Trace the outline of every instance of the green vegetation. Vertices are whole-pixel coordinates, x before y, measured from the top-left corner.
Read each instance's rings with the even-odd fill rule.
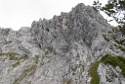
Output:
[[[123,40],[115,40],[115,42],[122,45],[125,41],[125,39]]]
[[[121,70],[121,74],[125,77],[125,58],[120,56],[112,56],[107,54],[107,55],[104,56],[100,59],[102,60],[99,60],[93,63],[90,68],[88,72],[90,73],[88,74],[92,77],[91,82],[91,84],[99,84],[100,80],[99,81],[99,76],[97,72],[98,67],[100,63],[109,64],[113,66],[114,67],[119,66],[120,67],[122,71]],[[111,79],[110,79],[107,77],[106,76],[107,81],[112,82]],[[115,73],[111,74],[115,77],[117,77],[117,75]]]
[[[16,53],[13,53],[9,52],[7,53],[0,53],[0,56],[5,56],[9,57],[9,60],[16,60],[17,62],[11,65],[14,67],[17,67],[20,63],[21,58],[22,59],[25,60],[29,58],[26,56],[22,56]]]
[[[45,55],[48,55],[49,53],[49,51],[45,51]]]
[[[47,55],[53,51],[52,47],[47,47],[47,51],[45,51],[45,55]]]
[[[110,21],[116,21],[118,24],[119,29],[120,27],[120,31],[124,36],[125,34],[125,13],[124,15],[125,9],[125,0],[107,0],[109,1],[105,4],[99,2],[99,0],[95,0],[93,4],[93,7],[97,10],[99,10],[105,12],[109,17],[114,18],[109,20]]]
[[[0,53],[0,56],[6,55],[4,53]]]
[[[15,53],[7,52],[9,53],[0,53],[0,56],[4,56],[4,55],[8,56],[10,60],[19,60],[24,59],[28,59],[28,57],[26,56],[20,56],[19,54]]]
[[[33,65],[29,67],[24,70],[24,74],[28,74],[29,72],[29,75],[35,74],[34,73],[36,69],[36,65]]]
[[[47,47],[47,48],[50,53],[54,50],[53,49],[52,47]]]
[[[104,55],[106,56],[102,57],[101,61],[105,64],[109,64],[113,66],[114,67],[119,66],[121,68],[122,72],[121,72],[124,77],[125,77],[125,58],[120,56],[116,56]]]
[[[20,82],[22,80],[24,80],[22,79],[28,75],[28,71],[31,71],[32,71],[32,67],[30,67],[24,70],[22,75],[18,78],[15,80],[14,84],[18,84],[18,82]],[[31,70],[30,70],[30,69],[31,69]]]
[[[28,56],[22,56],[16,53],[13,53],[10,52],[6,53],[0,53],[0,56],[5,56],[9,58],[9,60],[14,60],[17,62],[11,65],[14,67],[16,67],[20,64],[20,60],[24,60],[28,59]],[[37,66],[33,65],[29,67],[28,67],[25,69],[24,69],[23,73],[19,78],[15,80],[14,84],[19,84],[18,81],[20,81],[26,76],[28,75],[26,74],[33,74],[35,72],[36,68],[36,67]],[[35,60],[34,58],[35,63],[38,63],[38,56],[36,56]]]
[[[20,77],[15,80],[14,84],[18,84],[20,81],[24,79],[24,77],[28,76],[29,75],[33,75],[35,73],[38,62],[39,58],[40,57],[36,55],[33,59],[34,63],[33,65],[26,67],[25,68],[22,72],[22,75]]]
[[[103,35],[104,39],[108,42],[111,41],[105,36],[107,35]]]
[[[97,70],[100,63],[101,63],[100,59],[99,61],[97,61],[91,65],[91,66],[88,72],[90,73],[88,74],[92,77],[91,81],[91,84],[99,84],[100,80]]]
[[[24,69],[21,76],[15,80],[14,84],[19,84],[17,83],[24,79],[24,77],[28,76],[29,75],[33,75],[34,74],[36,69],[36,65],[33,65]]]
[[[119,45],[118,48],[123,51],[125,52],[125,48],[124,47]]]
[[[17,67],[20,63],[19,61],[14,64],[12,64],[13,67]]]
[[[34,59],[35,60],[35,64],[38,64],[39,60],[39,56],[37,54]]]
[[[63,80],[63,84],[71,84],[71,79],[67,78],[64,78]]]

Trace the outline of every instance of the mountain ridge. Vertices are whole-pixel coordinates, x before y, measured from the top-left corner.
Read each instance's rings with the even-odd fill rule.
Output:
[[[0,29],[0,50],[1,52],[0,59],[1,57],[0,64],[1,62],[0,69],[3,73],[0,73],[0,82],[3,84],[42,84],[92,84],[91,82],[92,78],[88,71],[92,65],[90,64],[94,63],[106,54],[108,54],[112,55],[115,53],[120,55],[125,56],[120,50],[118,53],[110,49],[111,44],[115,41],[112,37],[108,32],[112,30],[113,32],[113,27],[109,25],[100,13],[96,11],[90,6],[86,6],[82,3],[81,3],[76,6],[68,13],[64,13],[62,12],[60,16],[54,16],[53,19],[48,20],[44,19],[40,19],[39,21],[33,21],[31,25],[31,28],[26,27],[22,28],[18,31],[14,31],[10,29]],[[108,81],[106,77],[110,79],[111,75],[107,74],[108,73],[110,69],[116,71],[116,68],[115,68],[111,66],[104,65],[103,63],[99,63],[97,69],[100,79],[99,83],[102,84],[106,84],[110,83],[111,84],[111,81]],[[120,84],[120,83],[124,84],[125,82],[125,78],[118,72],[116,75],[120,77],[119,80],[117,77],[113,77],[112,82],[112,84]],[[117,52],[117,50],[114,46],[114,50],[116,50]],[[118,66],[117,69],[121,69]],[[104,73],[103,71],[104,68]]]

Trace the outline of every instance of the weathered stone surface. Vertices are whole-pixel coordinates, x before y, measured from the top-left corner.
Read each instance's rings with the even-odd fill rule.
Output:
[[[100,76],[100,84],[124,84],[125,80],[125,79],[121,74],[121,70],[118,70],[118,66],[116,69],[114,68],[110,65],[106,66],[108,65],[100,64],[98,70],[98,72]],[[119,67],[119,69],[120,69],[120,68]]]
[[[112,28],[100,14],[91,7],[89,6],[85,6],[84,4],[80,3],[75,7],[68,13],[64,13],[62,12],[60,16],[54,16],[53,19],[47,20],[45,19],[37,21],[33,21],[31,25],[31,28],[26,27],[22,27],[19,31],[14,31],[10,29],[4,29],[0,28],[0,64],[1,62],[0,69],[0,84],[55,84],[90,84],[91,78],[88,74],[88,70],[90,66],[91,63],[97,60],[105,54],[107,53],[111,54],[116,52],[111,50],[109,46],[112,44],[110,43],[109,43],[105,40],[103,35],[106,34],[107,36],[107,30],[108,32],[110,28]],[[121,70],[117,67],[114,71],[113,67],[100,64],[98,70],[98,72],[100,76],[100,84],[111,84],[106,79],[107,73],[110,67],[114,73],[115,72]],[[112,83],[113,84],[120,84],[120,83],[124,84],[124,79],[125,78],[121,77],[119,79],[114,77]],[[116,76],[121,76],[118,72]],[[107,76],[111,77],[110,75]]]

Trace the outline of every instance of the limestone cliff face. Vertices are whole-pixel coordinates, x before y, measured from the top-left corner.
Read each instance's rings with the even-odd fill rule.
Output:
[[[31,28],[25,27],[22,28],[18,31],[14,31],[10,29],[0,29],[0,64],[1,62],[0,69],[0,84],[90,84],[91,78],[91,77],[88,73],[89,67],[90,69],[90,64],[94,62],[100,58],[107,53],[112,54],[115,52],[111,51],[109,47],[110,43],[105,40],[104,35],[108,35],[107,32],[112,28],[100,14],[91,7],[89,6],[85,6],[85,5],[81,3],[76,6],[68,13],[63,13],[62,12],[60,16],[54,16],[53,19],[47,20],[45,19],[37,21],[33,21]],[[103,68],[107,68],[109,67],[107,66],[101,66],[104,64],[100,64],[98,70],[98,71],[100,78],[104,78],[102,77],[107,75],[102,73],[101,73]],[[109,82],[105,80],[101,79],[100,80],[100,84],[108,84]],[[120,81],[115,80],[116,84]],[[105,73],[107,72],[106,69],[105,69]],[[124,84],[124,81],[122,81],[123,83]],[[124,77],[121,78],[124,79]]]

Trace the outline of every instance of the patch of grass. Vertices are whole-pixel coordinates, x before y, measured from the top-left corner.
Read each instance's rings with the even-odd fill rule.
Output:
[[[39,60],[39,56],[36,55],[34,59],[35,60],[35,64],[38,64]]]
[[[100,80],[97,70],[100,63],[101,63],[100,59],[99,61],[94,62],[96,63],[91,64],[91,66],[88,72],[89,72],[89,76],[90,75],[92,79],[91,80],[91,84],[99,84]]]
[[[25,68],[23,71],[21,76],[15,80],[14,84],[18,84],[20,81],[24,79],[24,77],[31,75],[33,75],[35,73],[37,65],[39,61],[38,62],[39,56],[36,55],[34,59],[32,60],[34,60],[34,64],[30,66]]]
[[[66,84],[71,84],[71,80],[68,80]]]
[[[115,42],[122,45],[125,41],[125,39],[123,40],[115,40]]]
[[[18,60],[18,57],[15,55],[19,55],[15,53],[7,53],[11,61],[12,60]]]
[[[0,56],[5,56],[3,55],[9,56],[9,59],[12,60],[19,60],[24,59],[24,60],[29,58],[26,56],[20,56],[19,54],[15,53],[7,52],[9,53],[0,53]]]
[[[64,78],[63,80],[63,84],[71,84],[71,79],[67,78]]]
[[[15,55],[13,56],[17,55],[17,53],[13,53],[7,52],[9,53],[0,53],[0,56],[6,55],[8,56],[12,56]]]
[[[14,64],[11,65],[14,67],[16,67],[20,64],[19,61]]]
[[[125,48],[119,45],[118,48],[123,51],[125,51]]]
[[[33,65],[24,69],[21,76],[15,80],[14,84],[19,84],[20,81],[24,79],[24,77],[28,76],[29,75],[33,75],[34,74],[36,69],[36,65]]]
[[[15,80],[13,84],[20,84],[18,82],[22,80],[27,74],[23,74],[22,76],[21,74],[21,77]]]
[[[49,51],[45,51],[45,55],[48,55],[49,53]]]
[[[32,66],[27,68],[27,69],[24,70],[24,73],[30,73],[31,76],[35,71],[36,69],[36,65],[32,65]]]
[[[102,60],[99,60],[92,64],[88,72],[90,73],[88,74],[92,77],[91,82],[91,84],[99,84],[100,81],[99,76],[97,70],[100,63],[109,64],[113,66],[114,67],[119,66],[120,67],[122,71],[121,73],[125,78],[125,58],[120,56],[112,56],[107,54],[107,55],[104,56],[100,59]],[[108,78],[107,77],[107,81],[112,82],[112,80]],[[112,75],[116,77],[117,77],[117,75],[113,73]]]
[[[47,51],[45,51],[45,55],[47,55],[53,51],[53,48],[51,47],[47,47]]]
[[[28,56],[19,56],[19,54],[15,53],[8,53],[8,54],[10,58],[10,60],[18,60],[25,59],[23,60],[28,59]]]
[[[4,53],[0,53],[0,56],[7,55]]]
[[[120,67],[122,71],[121,73],[125,78],[125,58],[120,56],[116,56],[106,55],[103,57],[102,57],[101,61],[105,64],[109,64],[113,66],[114,67],[119,66]]]
[[[28,59],[28,56],[21,56],[18,60],[24,59],[24,60]]]

